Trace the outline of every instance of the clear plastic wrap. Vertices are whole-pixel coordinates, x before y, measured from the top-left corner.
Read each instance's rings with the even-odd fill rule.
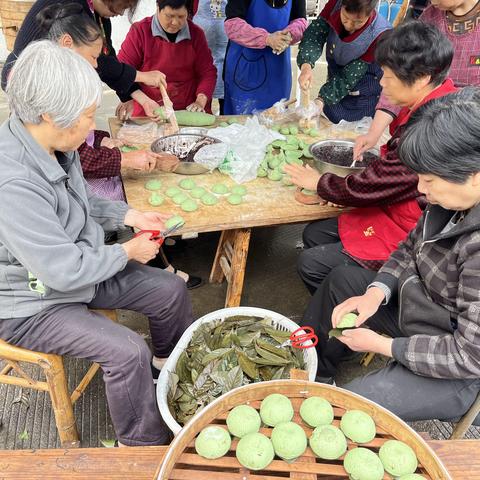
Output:
[[[164,135],[164,126],[153,122],[149,122],[144,124],[126,123],[122,125],[117,134],[117,138],[129,145],[136,144],[150,144],[160,137]]]

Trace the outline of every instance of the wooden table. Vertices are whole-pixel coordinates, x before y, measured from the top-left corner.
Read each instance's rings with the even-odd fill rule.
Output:
[[[27,451],[27,450],[0,451],[0,480],[7,480],[121,480],[153,480],[156,471],[168,447],[132,447],[130,448],[91,448],[66,450],[56,449]],[[448,441],[428,441],[429,445],[434,449],[450,473],[453,480],[480,480],[480,440],[450,440]]]
[[[342,210],[333,207],[301,204],[294,199],[295,188],[283,186],[281,182],[275,182],[261,177],[245,184],[248,191],[243,204],[235,206],[229,204],[224,196],[216,206],[208,207],[201,204],[197,212],[185,213],[167,197],[164,203],[159,207],[152,207],[148,202],[150,194],[144,187],[146,180],[159,178],[162,182],[162,194],[169,186],[176,186],[184,176],[156,171],[149,174],[127,171],[122,174],[128,203],[134,208],[140,210],[157,210],[162,212],[182,215],[186,222],[178,234],[187,234],[218,231],[222,231],[210,275],[210,283],[221,283],[225,277],[228,284],[225,307],[240,306],[251,232],[252,227],[269,226],[294,223],[300,223],[337,216]],[[208,174],[192,176],[198,185],[209,188],[216,183],[223,183],[231,187],[236,184],[227,176],[216,171]],[[334,135],[326,121],[322,120],[324,122],[318,138],[300,136],[309,143],[333,137],[352,138],[356,136],[353,132]],[[116,136],[121,125],[117,118],[110,118],[109,122],[112,136]],[[226,117],[218,117],[218,122],[224,121]]]

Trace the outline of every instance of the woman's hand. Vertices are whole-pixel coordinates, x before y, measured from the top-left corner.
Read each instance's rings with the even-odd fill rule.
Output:
[[[180,161],[175,155],[167,153],[157,153],[156,169],[167,172],[172,172],[176,168]]]
[[[131,117],[131,116],[133,112],[134,104],[133,100],[129,100],[129,101],[121,103],[118,104],[116,108],[115,114],[118,119],[123,122],[124,121]]]
[[[158,103],[148,97],[142,102],[144,103],[141,104],[145,112],[146,116],[150,118],[153,121],[157,122],[164,119],[159,115],[154,112],[161,106]]]
[[[122,153],[121,158],[121,167],[150,172],[156,168],[157,159],[161,158],[161,155],[150,151],[151,150],[138,150],[136,151],[126,152]]]
[[[285,165],[284,168],[285,173],[289,175],[293,183],[298,186],[302,188],[315,191],[317,190],[317,186],[321,176],[319,172],[308,165],[302,166],[293,164],[291,165]]]
[[[129,209],[125,217],[124,224],[140,230],[159,230],[161,231],[165,229],[164,222],[172,216],[168,214],[164,214],[157,212],[149,211],[143,212],[133,209]]]
[[[145,233],[126,242],[121,245],[125,251],[129,260],[134,260],[140,263],[145,264],[151,260],[155,258],[159,251],[160,247],[155,241],[150,240],[150,234]]]
[[[109,137],[104,137],[101,142],[100,146],[108,148],[111,148],[120,147],[124,145],[124,141],[117,139],[113,139]]]
[[[165,74],[157,70],[153,71],[144,72],[138,71],[135,80],[136,82],[143,83],[148,86],[160,88],[161,84],[166,90],[167,86],[166,78]]]
[[[291,34],[286,31],[276,31],[276,32],[269,34],[266,39],[266,45],[270,47],[274,52],[280,51],[280,53],[290,44],[291,38]]]
[[[204,112],[208,99],[206,95],[204,94],[198,94],[195,101],[186,107],[186,110],[194,112]]]
[[[379,307],[385,298],[384,292],[379,287],[369,287],[364,295],[360,296],[351,297],[335,307],[332,313],[332,324],[333,328],[337,327],[343,317],[347,314],[356,311],[358,314],[355,324],[356,328],[363,324],[366,320],[376,313]]]
[[[391,338],[387,338],[369,329],[363,328],[358,328],[354,329],[347,329],[343,331],[341,336],[336,338],[354,351],[378,353],[392,358],[392,345],[393,341]]]
[[[311,88],[313,80],[313,71],[312,67],[308,64],[303,64],[301,67],[301,72],[298,78],[299,85],[302,90],[308,90]]]
[[[373,135],[369,132],[369,133],[360,136],[355,139],[355,143],[353,149],[353,160],[358,161],[356,160],[361,160],[364,152],[374,147],[377,143],[379,139],[377,136]]]

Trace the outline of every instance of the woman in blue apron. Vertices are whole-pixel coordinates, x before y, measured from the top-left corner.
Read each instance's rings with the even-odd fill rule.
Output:
[[[307,26],[305,0],[229,0],[226,10],[227,20],[224,25],[229,41],[224,68],[225,95],[224,114],[249,114],[257,110],[264,110],[283,98],[288,100],[291,89],[291,76],[290,45],[300,41]]]
[[[328,65],[328,74],[327,81],[319,91],[319,101],[325,114],[332,122],[337,123],[342,120],[357,121],[366,116],[373,117],[381,91],[380,80],[382,76],[382,70],[375,62],[374,54],[377,40],[382,33],[391,28],[389,22],[375,11],[379,0],[329,0],[317,19],[313,21],[306,31],[299,48],[297,62],[301,70],[299,82],[301,89],[307,89],[311,86],[315,62],[320,58],[324,46],[326,43],[326,57]]]
[[[218,99],[220,108],[220,114],[223,114],[224,85],[222,75],[223,67],[228,40],[224,28],[224,24],[226,16],[224,11],[228,0],[199,0],[196,11],[192,21],[203,29],[217,70],[217,80],[213,96],[213,98]]]

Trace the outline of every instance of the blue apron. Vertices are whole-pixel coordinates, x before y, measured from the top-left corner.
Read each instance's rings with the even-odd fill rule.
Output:
[[[230,41],[227,50],[224,75],[225,93],[224,113],[228,115],[237,114],[249,114],[256,110],[264,110],[283,98],[288,99],[291,91],[291,69],[290,48],[287,48],[281,55],[275,55],[270,47],[262,49],[251,49]],[[292,0],[288,0],[286,4],[280,8],[270,7],[265,0],[252,0],[245,21],[253,27],[263,28],[270,33],[285,29],[289,24]]]
[[[359,80],[351,92],[338,103],[324,106],[324,113],[333,123],[337,123],[341,120],[352,121],[360,120],[366,116],[373,117],[381,91],[380,80],[383,74],[379,65],[374,62],[368,65],[367,71],[363,78]],[[326,57],[328,65],[328,77],[330,78],[336,75],[348,64],[364,55],[381,33],[391,28],[390,23],[378,13],[372,23],[352,42],[344,42],[332,26],[326,44]],[[338,11],[341,7],[341,0],[339,0],[332,13]]]

